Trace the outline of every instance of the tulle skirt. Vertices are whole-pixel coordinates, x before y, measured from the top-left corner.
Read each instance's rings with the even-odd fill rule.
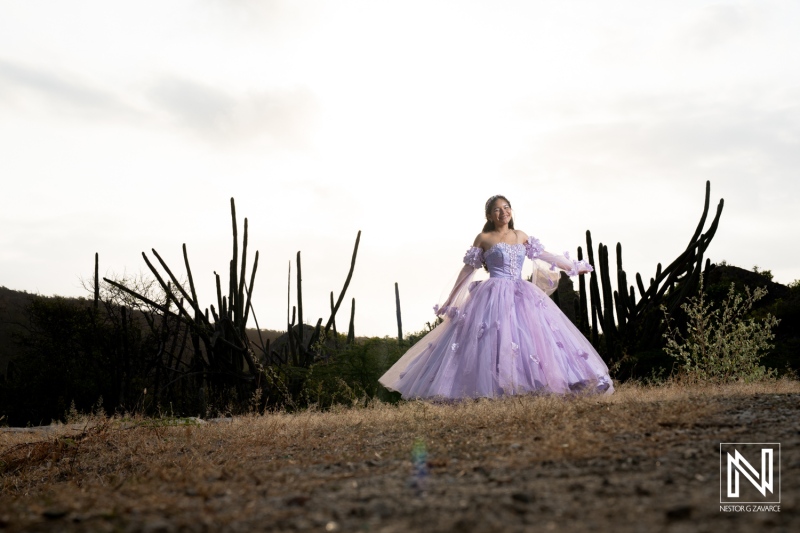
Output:
[[[490,278],[475,285],[462,309],[451,311],[442,323],[412,347],[379,381],[386,387],[400,392],[404,398],[454,399],[536,393],[564,394],[578,392],[611,394],[614,389],[605,364],[590,343],[544,292],[533,284],[521,279]]]

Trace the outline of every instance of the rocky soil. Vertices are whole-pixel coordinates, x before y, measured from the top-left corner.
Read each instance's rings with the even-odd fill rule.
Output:
[[[705,532],[800,531],[800,385],[795,381],[757,386],[622,388],[611,398],[526,397],[443,405],[418,402],[339,409],[331,412],[275,413],[195,425],[192,420],[86,420],[83,426],[62,426],[48,431],[0,432],[0,529],[7,531],[432,531],[534,531]],[[780,512],[724,512],[720,510],[720,442],[780,442]]]

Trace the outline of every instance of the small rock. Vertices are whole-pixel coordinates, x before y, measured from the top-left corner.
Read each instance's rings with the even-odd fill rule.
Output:
[[[673,521],[686,520],[690,518],[693,510],[690,505],[680,505],[671,508],[666,511],[666,517],[668,521]]]
[[[477,466],[473,468],[474,472],[488,477],[489,476],[489,472],[482,466]]]
[[[306,504],[310,500],[309,496],[302,495],[298,495],[289,498],[285,501],[286,505],[291,506],[302,506]]]
[[[535,497],[533,494],[525,492],[516,492],[511,495],[512,500],[518,502],[527,504],[535,502]]]
[[[55,520],[60,519],[67,515],[69,512],[69,510],[61,508],[51,508],[43,511],[42,516],[47,519],[51,520]]]
[[[683,451],[683,458],[686,459],[691,459],[696,457],[699,452],[697,449],[688,449]]]
[[[174,531],[174,526],[162,519],[155,519],[145,523],[142,528],[141,531],[145,533],[169,533]]]
[[[366,511],[364,507],[362,506],[356,506],[358,507],[353,507],[349,510],[349,514],[350,516],[359,517],[363,517],[366,515]]]

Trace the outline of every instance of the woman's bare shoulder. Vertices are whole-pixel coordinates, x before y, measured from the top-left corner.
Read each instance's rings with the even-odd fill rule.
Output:
[[[527,241],[529,237],[524,231],[520,230],[515,230],[516,233],[518,238],[518,242],[523,243],[527,242]]]
[[[488,235],[487,233],[479,233],[475,238],[473,243],[473,247],[482,247],[482,244],[486,242]]]

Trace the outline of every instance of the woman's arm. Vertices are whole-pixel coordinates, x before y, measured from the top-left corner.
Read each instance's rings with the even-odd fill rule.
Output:
[[[476,269],[481,267],[483,262],[483,249],[479,246],[482,242],[482,236],[480,233],[475,239],[472,247],[467,250],[463,260],[465,264],[458,276],[453,288],[448,297],[442,304],[438,304],[434,306],[434,310],[437,315],[442,316],[454,313],[461,304],[468,291],[469,284],[474,276]]]
[[[536,258],[550,264],[550,270],[560,269],[565,271],[570,276],[574,276],[594,271],[593,266],[584,260],[577,261],[569,258],[569,252],[565,251],[563,255],[554,254],[543,250]]]
[[[440,305],[438,304],[434,306],[434,312],[440,316],[445,316],[456,311],[458,306],[454,304],[460,299],[459,296],[463,294],[474,275],[476,268],[468,264],[465,264],[458,276],[454,286],[446,300]]]
[[[574,276],[594,271],[593,268],[589,263],[584,260],[572,260],[569,256],[569,252],[565,251],[563,255],[556,254],[546,251],[542,243],[536,238],[527,236],[525,233],[520,231],[518,235],[525,238],[526,256],[533,260],[539,260],[549,264],[551,272],[557,269],[565,271],[569,276]]]

